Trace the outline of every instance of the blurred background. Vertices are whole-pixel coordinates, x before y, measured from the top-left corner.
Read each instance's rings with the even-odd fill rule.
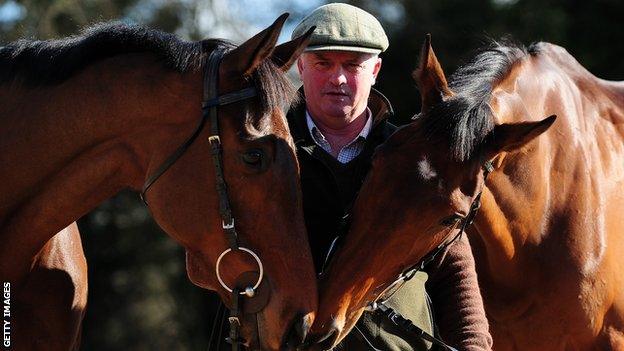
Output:
[[[216,305],[214,295],[191,285],[186,276],[183,250],[163,233],[153,221],[136,193],[126,191],[107,201],[79,221],[84,246],[89,265],[89,298],[82,338],[82,350],[205,350],[213,322]],[[387,95],[395,107],[394,123],[402,124],[419,111],[419,96],[410,75],[416,64],[420,47],[426,33],[432,33],[434,49],[448,75],[490,38],[497,39],[507,35],[526,45],[536,41],[549,41],[565,47],[582,65],[599,77],[614,80],[624,80],[624,0],[469,0],[360,0],[348,2],[375,14],[384,26],[390,39],[390,48],[383,56],[383,67],[376,87]],[[0,46],[20,38],[39,39],[58,38],[75,34],[84,27],[97,22],[113,20],[140,24],[175,33],[189,41],[210,37],[220,37],[239,43],[270,24],[281,12],[291,13],[280,41],[286,41],[295,25],[310,11],[326,2],[321,0],[26,0],[0,0]],[[296,82],[296,72],[291,72]]]

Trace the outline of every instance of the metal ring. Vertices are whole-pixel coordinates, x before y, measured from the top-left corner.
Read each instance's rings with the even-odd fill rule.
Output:
[[[238,249],[247,253],[255,259],[259,268],[259,275],[258,279],[256,283],[251,289],[257,289],[262,281],[263,277],[263,266],[261,261],[257,255],[251,250],[247,248],[243,247],[239,247]],[[233,290],[227,286],[220,276],[219,269],[221,261],[225,255],[232,251],[232,249],[228,248],[220,254],[217,260],[215,269],[217,278],[222,287],[228,291],[228,292],[232,292]],[[242,291],[239,295],[246,295],[246,291]]]

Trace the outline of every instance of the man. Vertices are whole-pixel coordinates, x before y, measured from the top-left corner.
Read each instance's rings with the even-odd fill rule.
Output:
[[[317,8],[293,30],[293,37],[297,37],[312,27],[317,26],[309,45],[296,64],[303,83],[302,92],[304,102],[289,111],[288,120],[296,146],[301,169],[301,178],[305,219],[317,271],[321,271],[328,251],[337,234],[347,232],[343,217],[353,201],[369,168],[375,147],[383,142],[396,128],[386,120],[392,109],[387,99],[372,87],[381,68],[382,60],[378,55],[388,48],[388,40],[379,22],[370,14],[356,7],[345,4],[329,4]],[[434,316],[441,335],[450,345],[462,350],[488,350],[492,344],[474,269],[474,261],[465,236],[428,268],[428,274],[420,273],[392,297],[399,312],[429,333],[434,334],[431,316]],[[344,341],[344,350],[372,350],[371,346],[383,350],[431,350],[431,344],[414,335],[394,329],[372,313],[365,313],[354,330]],[[433,303],[433,313],[425,291],[425,282]]]

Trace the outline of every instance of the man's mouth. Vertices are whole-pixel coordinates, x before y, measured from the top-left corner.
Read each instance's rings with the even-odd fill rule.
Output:
[[[326,92],[325,95],[336,96],[340,96],[349,97],[350,95],[344,92]]]

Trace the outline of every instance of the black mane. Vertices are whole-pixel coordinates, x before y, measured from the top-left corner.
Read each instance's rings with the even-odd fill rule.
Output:
[[[79,35],[63,39],[42,41],[36,40],[20,40],[0,47],[0,84],[6,84],[18,80],[26,86],[37,87],[54,85],[64,82],[86,67],[98,61],[122,54],[147,52],[156,55],[167,68],[182,73],[189,71],[200,70],[203,66],[202,53],[207,53],[217,47],[231,49],[236,46],[224,40],[211,39],[198,42],[190,42],[179,39],[175,35],[140,26],[114,22],[98,24],[84,30]],[[265,60],[252,75],[250,81],[258,90],[262,106],[262,114],[279,107],[286,107],[295,95],[293,85],[284,74],[269,60]],[[252,121],[256,128],[261,121]]]
[[[181,40],[172,34],[139,26],[114,22],[112,23],[101,23],[86,29],[79,35],[62,39],[45,41],[21,40],[9,44],[0,48],[0,84],[8,83],[19,78],[26,86],[41,86],[58,84],[66,80],[79,71],[89,65],[100,60],[122,54],[148,52],[153,53],[162,60],[165,66],[182,73],[201,67],[201,42],[188,42]]]
[[[535,45],[527,49],[521,45],[505,40],[501,42],[494,41],[489,45],[478,49],[473,58],[451,75],[449,79],[449,86],[456,95],[435,106],[427,113],[423,115],[423,131],[428,138],[448,141],[450,148],[450,156],[453,160],[462,162],[470,159],[479,150],[475,150],[494,127],[492,112],[489,104],[493,87],[507,75],[515,63],[530,54],[536,54]]]

